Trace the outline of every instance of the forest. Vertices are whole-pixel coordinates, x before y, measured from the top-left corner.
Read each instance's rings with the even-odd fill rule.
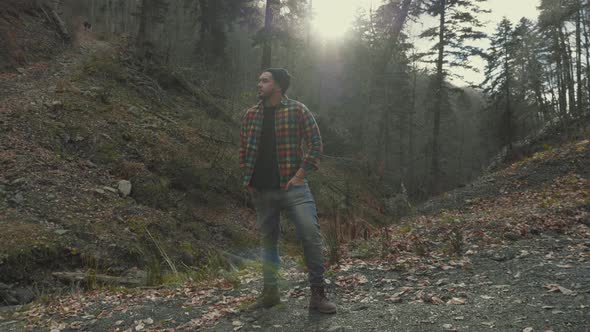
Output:
[[[583,0],[1,0],[0,8],[0,331],[415,331],[584,331],[588,329],[590,244],[590,1]],[[260,115],[276,111],[274,133]],[[295,127],[277,115],[285,111],[297,113]],[[265,168],[251,159],[259,152],[273,162]],[[272,177],[274,189],[258,187]],[[265,83],[272,87],[273,97],[265,97]],[[290,76],[286,95],[284,85],[284,72]]]
[[[350,29],[338,40],[327,40],[313,30],[314,5],[312,1],[198,1],[170,2],[153,0],[138,2],[132,7],[128,1],[107,1],[73,2],[67,15],[86,17],[103,33],[116,36],[127,35],[136,41],[137,54],[160,66],[172,66],[188,77],[198,77],[207,88],[230,99],[231,105],[246,105],[250,102],[255,78],[262,68],[286,67],[296,79],[290,96],[303,101],[318,117],[324,133],[326,156],[352,161],[366,173],[366,177],[390,188],[383,191],[398,192],[402,184],[414,199],[421,199],[465,183],[484,172],[500,151],[508,155],[515,153],[514,146],[548,126],[559,124],[565,128],[572,121],[588,114],[590,79],[589,59],[588,4],[584,1],[540,1],[536,19],[523,18],[516,22],[501,19],[491,34],[484,33],[484,22],[479,17],[486,12],[485,1],[391,1],[380,4],[376,1],[368,11],[360,6]],[[408,24],[432,17],[439,23],[412,36],[405,32]],[[467,82],[457,79],[459,68],[482,71],[485,79],[479,82]],[[474,57],[485,60],[485,68],[474,67]],[[423,39],[433,42],[430,48],[417,48]],[[488,42],[488,47],[473,46],[483,38]],[[228,112],[241,112],[239,107]]]

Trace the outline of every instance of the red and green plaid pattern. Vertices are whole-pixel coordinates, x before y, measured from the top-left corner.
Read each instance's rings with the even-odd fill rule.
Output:
[[[281,188],[284,188],[286,184],[295,174],[299,168],[303,168],[307,171],[318,169],[323,146],[319,129],[314,117],[304,104],[284,97],[275,114],[275,128],[277,155],[279,167]],[[247,186],[250,182],[253,173],[263,125],[263,104],[259,104],[245,111],[242,117],[239,154],[240,160],[240,167],[243,173],[243,186]],[[303,151],[303,141],[305,141],[307,149]]]

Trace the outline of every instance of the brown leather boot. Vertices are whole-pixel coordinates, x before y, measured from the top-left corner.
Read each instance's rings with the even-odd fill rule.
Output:
[[[278,286],[264,286],[262,293],[257,299],[254,303],[247,308],[248,311],[261,309],[262,308],[269,308],[277,305],[281,303],[280,298],[279,289],[278,291]]]
[[[309,307],[310,310],[316,310],[321,313],[330,314],[334,314],[337,310],[336,305],[328,300],[325,294],[325,290],[323,286],[311,286],[311,297]]]

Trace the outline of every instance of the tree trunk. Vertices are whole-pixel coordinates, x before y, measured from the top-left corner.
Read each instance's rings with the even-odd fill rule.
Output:
[[[379,70],[384,69],[387,65],[388,61],[393,53],[397,45],[401,32],[409,14],[409,10],[412,2],[412,0],[403,0],[399,13],[395,18],[391,28],[389,43],[388,43],[386,49],[385,47],[384,53],[380,59],[382,59],[384,63],[379,64]]]
[[[370,91],[376,91],[376,95],[381,97],[380,99],[389,100],[392,92],[391,88],[387,89],[389,85],[386,81],[385,75],[388,63],[392,57],[396,59],[396,48],[398,44],[398,40],[409,13],[409,8],[413,0],[403,0],[398,13],[394,18],[390,33],[390,37],[386,46],[384,52],[381,56],[377,56],[373,69],[373,83],[374,87]],[[379,124],[378,143],[378,152],[377,161],[378,167],[388,171],[388,164],[387,160],[391,158],[389,148],[390,143],[388,133],[391,129],[391,116],[387,113],[391,112],[391,104],[389,101],[384,108]],[[404,159],[403,152],[403,144],[400,143],[400,165]]]
[[[575,90],[574,87],[573,74],[571,56],[571,48],[569,44],[566,40],[567,30],[564,34],[564,27],[559,27],[559,36],[561,44],[561,53],[563,57],[564,71],[564,87],[567,89],[569,116],[573,116],[576,112]]]
[[[584,18],[586,18],[582,21],[583,25],[585,43],[586,59],[586,79],[587,87],[588,101],[588,105],[590,105],[590,38],[589,33],[587,27],[587,18],[588,14],[586,10],[584,10]]]
[[[581,43],[581,5],[580,0],[577,1],[578,9],[576,15],[576,67],[577,89],[577,95],[578,115],[580,115],[584,108],[584,103],[582,91],[582,69],[581,54],[582,50]]]
[[[554,50],[557,54],[556,59],[556,74],[558,94],[559,114],[561,118],[567,116],[566,93],[567,88],[566,88],[563,77],[564,77],[564,71],[562,67],[562,50],[560,46],[558,27],[555,27],[553,33],[553,37],[554,45],[553,43]]]
[[[311,46],[311,38],[312,24],[311,24],[313,16],[313,0],[309,0],[308,12],[307,19],[307,27],[306,44],[308,48]]]
[[[504,50],[505,54],[504,65],[504,69],[506,80],[505,86],[506,100],[505,110],[506,114],[507,138],[508,152],[512,151],[513,131],[513,117],[511,108],[511,104],[510,77],[509,55],[508,42],[508,36],[504,33]]]
[[[149,61],[154,55],[156,42],[154,39],[154,27],[156,27],[158,23],[162,21],[167,7],[162,0],[142,0],[140,10],[140,19],[138,32],[136,42],[137,53],[138,57]]]
[[[557,71],[554,72],[552,67],[550,63],[548,68],[547,75],[549,87],[549,92],[551,96],[551,101],[550,105],[552,106],[551,112],[552,120],[554,115],[561,117],[559,105],[560,104],[555,95],[556,87],[559,93],[559,84],[557,75]]]
[[[92,284],[101,284],[134,287],[142,286],[146,284],[146,280],[138,278],[128,277],[119,277],[99,274],[95,274],[82,272],[53,272],[52,275],[56,278],[63,281],[73,283],[78,283],[80,284],[85,283],[89,286]]]
[[[413,188],[416,184],[414,181],[414,163],[415,159],[414,154],[414,119],[416,100],[417,78],[418,73],[417,72],[416,60],[414,59],[413,71],[412,88],[411,101],[409,110],[408,129],[408,155],[412,157],[409,160],[406,164],[408,168],[413,170],[410,173],[411,184],[409,185]]]
[[[430,182],[430,192],[435,194],[439,191],[440,185],[440,174],[439,149],[440,123],[444,83],[444,73],[443,69],[444,57],[444,46],[445,28],[446,0],[440,0],[441,9],[439,27],[439,40],[435,91],[434,106],[433,108],[434,114],[432,148]]]
[[[144,45],[145,43],[147,31],[147,26],[149,19],[147,7],[148,7],[149,0],[142,0],[142,2],[140,14],[139,27],[136,40],[136,47],[138,52],[138,56],[142,59],[145,55]]]
[[[273,23],[276,0],[266,0],[265,21],[264,31],[263,50],[261,66],[261,71],[271,67],[272,51],[272,47]]]

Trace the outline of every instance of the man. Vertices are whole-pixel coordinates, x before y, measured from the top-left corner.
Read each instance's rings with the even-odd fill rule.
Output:
[[[280,263],[278,251],[278,243],[280,231],[280,212],[285,211],[290,221],[294,223],[298,237],[303,243],[305,261],[309,272],[309,280],[311,288],[310,310],[316,310],[323,313],[336,313],[336,306],[325,297],[323,248],[315,203],[305,178],[309,172],[318,169],[319,159],[322,152],[322,142],[318,126],[311,112],[302,103],[287,98],[285,94],[290,84],[290,75],[284,68],[272,68],[264,71],[259,77],[258,90],[259,103],[246,111],[242,117],[242,123],[240,139],[240,166],[243,172],[243,186],[247,188],[251,196],[257,215],[257,222],[261,238],[262,250],[264,286],[262,294],[252,308],[268,308],[281,303],[277,282],[277,274]],[[301,146],[305,140],[307,150],[305,155]]]

